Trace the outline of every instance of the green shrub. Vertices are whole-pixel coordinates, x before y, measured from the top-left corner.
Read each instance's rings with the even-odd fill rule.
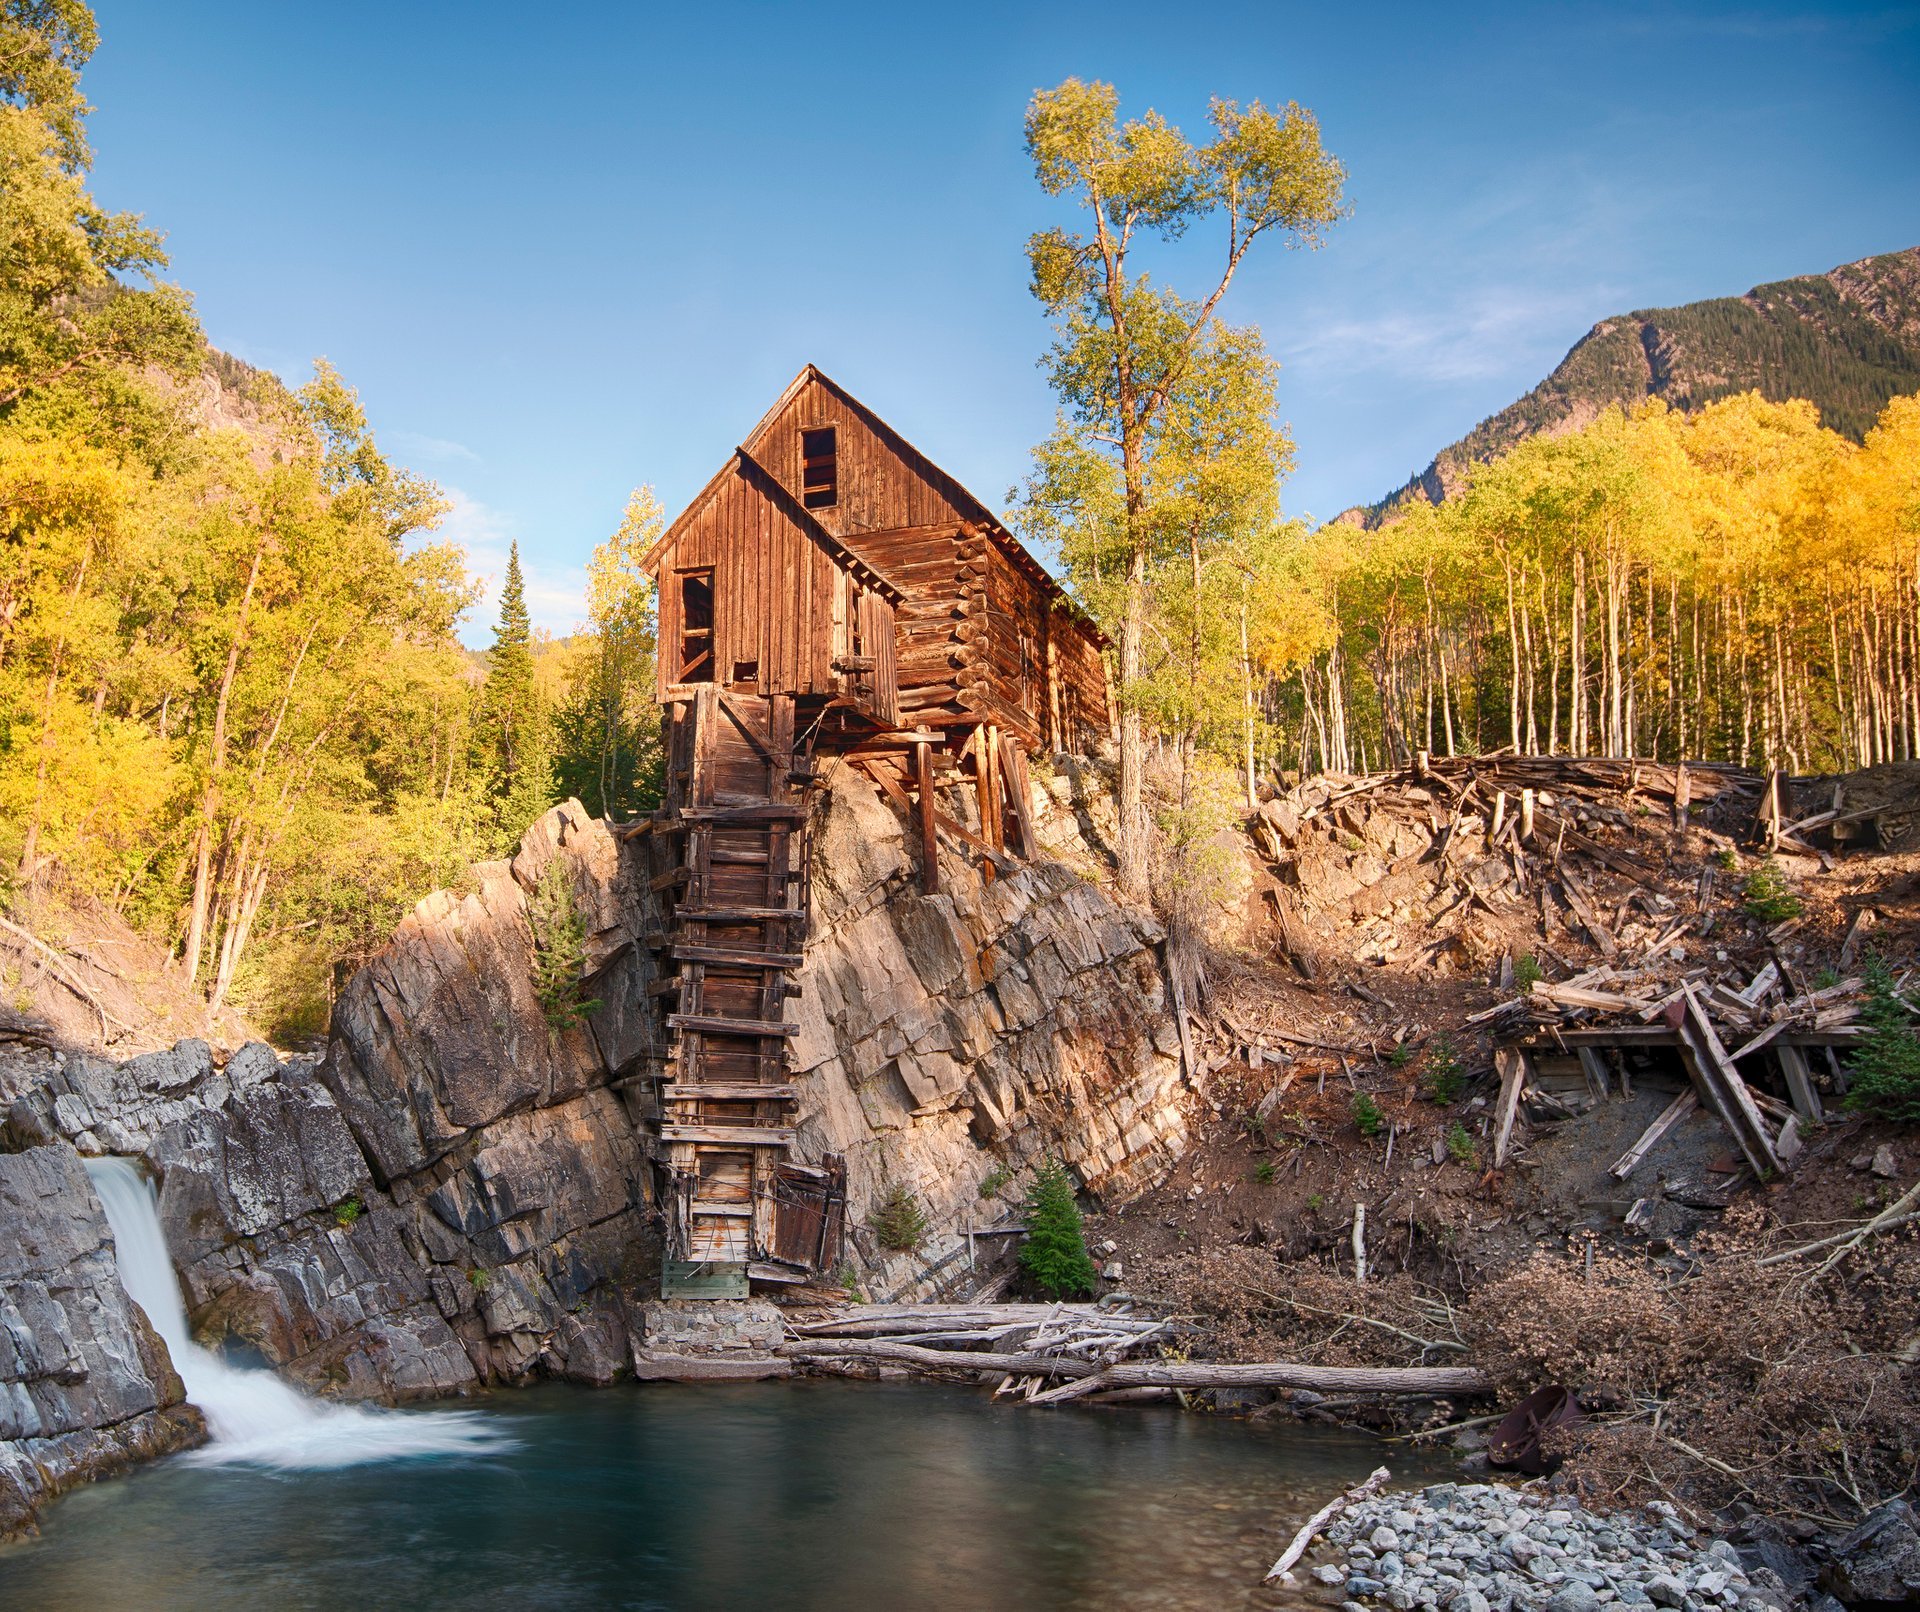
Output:
[[[1801,902],[1788,885],[1785,877],[1774,862],[1767,860],[1755,867],[1742,885],[1743,907],[1748,915],[1761,922],[1771,924],[1798,916],[1802,909]]]
[[[1877,951],[1869,950],[1862,961],[1868,996],[1860,1017],[1868,1029],[1855,1046],[1849,1066],[1849,1090],[1845,1103],[1849,1109],[1905,1123],[1920,1123],[1920,1038],[1915,1035],[1912,1012],[1896,992],[1890,971]]]
[[[1306,1202],[1309,1210],[1318,1211],[1324,1204],[1324,1195],[1317,1192],[1307,1194]]]
[[[1385,1116],[1373,1099],[1367,1094],[1361,1093],[1355,1095],[1352,1101],[1351,1110],[1355,1123],[1363,1136],[1370,1138],[1378,1134],[1385,1124]]]
[[[1082,1223],[1070,1176],[1060,1160],[1042,1160],[1025,1206],[1027,1233],[1019,1253],[1019,1266],[1034,1287],[1046,1297],[1061,1299],[1084,1297],[1092,1294],[1097,1274],[1085,1245]]]
[[[1442,1033],[1429,1047],[1421,1072],[1420,1083],[1427,1097],[1436,1104],[1446,1106],[1456,1101],[1465,1082],[1465,1075],[1455,1047],[1450,1038]]]
[[[1514,984],[1516,993],[1523,996],[1529,994],[1533,985],[1545,978],[1544,971],[1535,956],[1531,952],[1521,954],[1514,962]]]
[[[1263,1159],[1256,1164],[1252,1173],[1255,1181],[1264,1185],[1271,1185],[1277,1177],[1278,1171],[1274,1160],[1268,1159]]]
[[[353,1227],[365,1212],[365,1205],[356,1194],[348,1197],[333,1206],[332,1214],[337,1225],[344,1229]]]
[[[978,1190],[978,1197],[984,1200],[994,1198],[1009,1185],[1013,1178],[1012,1171],[1002,1164],[996,1164],[981,1181]]]
[[[1450,1127],[1445,1138],[1448,1153],[1457,1163],[1472,1164],[1477,1158],[1477,1142],[1457,1119]]]
[[[534,941],[532,973],[535,992],[550,1027],[558,1032],[577,1026],[602,1004],[597,1000],[583,1000],[581,990],[585,964],[586,922],[576,906],[571,877],[562,859],[556,857],[548,862],[528,903],[528,918]]]
[[[1402,1042],[1396,1044],[1387,1055],[1387,1061],[1392,1068],[1402,1068],[1411,1061],[1414,1055],[1414,1049],[1410,1043]]]
[[[1714,853],[1713,860],[1722,871],[1729,872],[1737,871],[1739,863],[1737,853],[1730,847],[1722,847]]]
[[[913,1252],[920,1248],[931,1229],[916,1193],[905,1183],[895,1182],[869,1214],[869,1224],[882,1248],[895,1252]]]
[[[489,1272],[480,1268],[470,1268],[467,1273],[467,1279],[476,1292],[483,1293],[490,1289],[492,1282],[492,1278]]]

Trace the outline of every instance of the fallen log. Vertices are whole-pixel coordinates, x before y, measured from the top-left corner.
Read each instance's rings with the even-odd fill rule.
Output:
[[[1289,1584],[1294,1582],[1290,1569],[1299,1559],[1317,1535],[1336,1515],[1375,1492],[1391,1475],[1388,1468],[1382,1467],[1374,1470],[1366,1480],[1338,1496],[1309,1518],[1265,1576],[1266,1583],[1278,1579]]]
[[[1164,1361],[1123,1362],[1103,1369],[1078,1358],[1051,1355],[936,1349],[882,1340],[809,1339],[787,1341],[779,1351],[789,1358],[875,1358],[942,1371],[975,1371],[1100,1380],[1089,1392],[1114,1388],[1165,1387],[1193,1390],[1220,1387],[1274,1387],[1335,1393],[1352,1392],[1422,1395],[1490,1393],[1491,1381],[1475,1367],[1329,1367],[1290,1362],[1247,1363]]]

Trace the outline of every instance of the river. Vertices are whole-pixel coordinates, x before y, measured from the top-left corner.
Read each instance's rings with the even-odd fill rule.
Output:
[[[50,1507],[40,1539],[0,1549],[0,1612],[327,1612],[348,1609],[630,1609],[634,1612],[1131,1612],[1219,1612],[1284,1604],[1260,1579],[1304,1516],[1380,1462],[1381,1445],[1346,1430],[1181,1414],[1169,1408],[1027,1409],[970,1389],[816,1380],[710,1386],[657,1384],[593,1391],[554,1384],[488,1395],[477,1408],[398,1411],[317,1402],[263,1370],[233,1366],[192,1341],[149,1185],[128,1159],[93,1159],[87,1165],[112,1227],[123,1284],[153,1320],[213,1434],[207,1447],[71,1495]],[[1445,1475],[1442,1463],[1399,1452],[1392,1463],[1412,1483]]]
[[[597,1391],[552,1385],[490,1396],[483,1412],[499,1437],[490,1451],[291,1471],[175,1460],[70,1495],[49,1508],[42,1538],[0,1550],[0,1607],[48,1612],[333,1612],[337,1609],[660,1609],[664,1612],[1065,1612],[1069,1609],[1226,1609],[1282,1605],[1259,1579],[1305,1514],[1382,1458],[1379,1444],[1342,1430],[1237,1421],[1153,1408],[1033,1410],[992,1403],[980,1392],[923,1385],[798,1381],[752,1385],[644,1385]],[[1438,1465],[1404,1468],[1410,1481],[1441,1476]]]

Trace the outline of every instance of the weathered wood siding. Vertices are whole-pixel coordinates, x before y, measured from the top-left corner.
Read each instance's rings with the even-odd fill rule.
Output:
[[[741,463],[692,514],[670,548],[656,562],[659,619],[658,696],[664,702],[676,688],[684,626],[681,581],[689,572],[712,572],[715,683],[760,696],[849,694],[889,724],[897,719],[893,606],[888,598],[856,581],[805,527],[784,498],[749,464]],[[835,665],[852,654],[857,622],[862,654],[878,662],[872,671],[842,673]],[[751,678],[735,677],[744,664],[755,668]]]
[[[971,500],[960,487],[922,455],[879,430],[868,413],[818,377],[809,377],[780,412],[764,424],[746,446],[798,498],[802,492],[801,431],[824,426],[835,427],[838,465],[838,497],[833,505],[811,511],[827,529],[838,536],[956,522],[969,518]],[[906,585],[889,571],[889,579]]]

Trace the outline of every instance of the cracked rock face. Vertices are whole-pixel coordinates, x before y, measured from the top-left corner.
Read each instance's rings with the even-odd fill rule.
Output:
[[[812,910],[793,1048],[801,1155],[843,1154],[849,1167],[848,1223],[876,1297],[922,1298],[968,1285],[968,1229],[1001,1219],[1004,1205],[979,1199],[980,1183],[996,1171],[1020,1176],[1045,1154],[1060,1156],[1091,1195],[1117,1201],[1162,1176],[1185,1149],[1189,1107],[1152,919],[1116,906],[1063,861],[1035,861],[987,884],[973,861],[942,854],[942,894],[924,897],[900,819],[870,789],[835,788],[815,829]],[[908,1256],[879,1249],[863,1231],[867,1213],[894,1183],[912,1186],[934,1229],[928,1245]],[[1071,814],[1043,812],[1040,837],[1064,848],[1076,837]]]
[[[120,1287],[107,1222],[76,1151],[63,1142],[0,1155],[0,1397],[0,1539],[30,1529],[40,1504],[69,1488],[205,1439],[200,1414],[184,1404],[184,1389],[148,1319]]]
[[[301,1387],[342,1397],[399,1400],[442,1396],[541,1373],[608,1382],[627,1364],[652,1246],[643,1140],[611,1084],[646,1050],[646,953],[635,942],[644,913],[617,840],[572,803],[548,813],[527,835],[515,860],[479,867],[471,894],[429,896],[345,991],[324,1059],[284,1059],[263,1044],[244,1046],[220,1069],[203,1042],[121,1063],[72,1053],[0,1068],[10,1144],[64,1140],[85,1151],[141,1156],[159,1184],[159,1210],[196,1332],[209,1341],[245,1343]],[[552,1032],[533,993],[526,898],[552,859],[563,859],[589,927],[590,991],[602,1004],[582,1027]]]
[[[62,1486],[202,1435],[161,1346],[118,1286],[104,1220],[77,1155],[140,1157],[157,1183],[159,1212],[196,1334],[213,1345],[244,1345],[298,1386],[339,1397],[393,1401],[445,1396],[543,1374],[602,1384],[638,1372],[674,1339],[648,1340],[660,1256],[639,1075],[655,1067],[660,1032],[653,959],[641,938],[661,922],[642,858],[572,802],[534,824],[512,860],[477,867],[469,889],[427,897],[341,996],[324,1058],[287,1058],[253,1043],[219,1065],[204,1041],[117,1062],[83,1053],[13,1053],[1,1059],[0,1223],[31,1228],[16,1247],[0,1242],[0,1529]],[[828,794],[812,851],[813,912],[794,1042],[801,1157],[846,1156],[854,1249],[873,1288],[906,1297],[969,1287],[966,1231],[1002,1214],[977,1189],[1056,1153],[1094,1195],[1121,1198],[1157,1179],[1185,1147],[1187,1103],[1151,920],[1118,908],[1062,861],[1026,864],[988,884],[969,859],[944,858],[942,895],[924,897],[901,823],[868,785],[853,780]],[[551,1030],[534,993],[527,898],[557,859],[588,927],[586,996],[599,1003],[580,1027]],[[921,1196],[933,1235],[913,1256],[874,1249],[863,1225],[871,1203],[902,1179]],[[1051,814],[1037,801],[1049,846],[1085,851],[1077,810]]]

